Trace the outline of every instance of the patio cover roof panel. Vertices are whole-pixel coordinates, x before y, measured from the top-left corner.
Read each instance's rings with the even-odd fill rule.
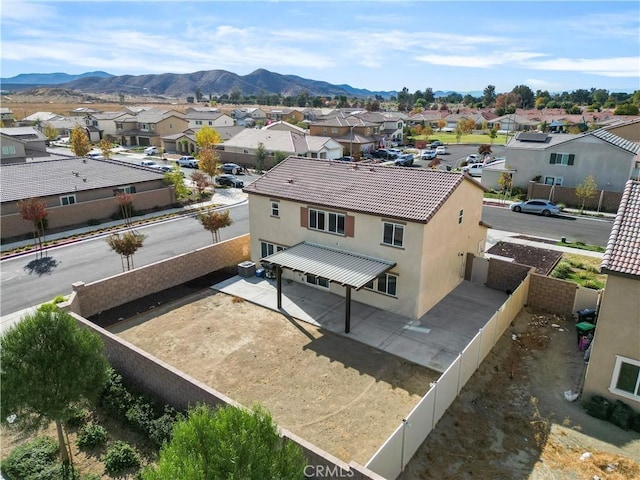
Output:
[[[302,242],[290,248],[278,252],[261,259],[284,268],[326,278],[333,282],[359,289],[395,266],[395,262],[361,255],[355,253],[306,242]]]

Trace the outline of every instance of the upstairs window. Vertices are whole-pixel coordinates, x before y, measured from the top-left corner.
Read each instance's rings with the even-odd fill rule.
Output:
[[[383,244],[398,247],[403,247],[404,225],[396,223],[384,222],[383,231]]]
[[[71,205],[76,203],[76,198],[75,194],[70,195],[60,196],[60,205],[63,206]]]
[[[571,166],[574,165],[575,158],[575,154],[557,153],[551,153],[550,158],[550,164],[563,165],[567,165]]]
[[[345,234],[345,221],[346,217],[344,214],[313,209],[309,209],[309,218],[308,227],[311,229],[323,231],[343,235]]]
[[[272,201],[271,204],[271,216],[275,217],[279,217],[279,202],[277,201]]]

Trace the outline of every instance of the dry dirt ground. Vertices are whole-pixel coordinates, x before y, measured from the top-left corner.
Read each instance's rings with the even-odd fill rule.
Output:
[[[564,399],[564,391],[577,391],[584,368],[583,353],[578,351],[574,320],[523,310],[476,372],[409,464],[401,478],[405,480],[424,479],[527,479],[531,480],[564,479],[640,479],[640,433],[625,431],[610,423],[588,416],[581,407],[580,400],[572,403]],[[580,456],[589,451],[593,456],[581,461]]]
[[[170,304],[164,304],[146,313],[113,326],[109,329],[128,341],[247,406],[260,402],[272,413],[278,424],[343,460],[365,464],[438,377],[436,372],[338,335],[331,333],[222,293],[207,290]]]

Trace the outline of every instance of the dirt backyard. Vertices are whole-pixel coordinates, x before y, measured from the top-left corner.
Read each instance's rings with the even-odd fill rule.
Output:
[[[166,304],[109,328],[112,332],[248,407],[257,401],[266,406],[280,425],[343,460],[366,463],[439,376],[436,372],[346,338],[285,317],[280,314],[224,294],[208,290],[171,304]]]
[[[425,479],[474,479],[520,479],[539,480],[556,479],[616,479],[640,479],[640,433],[625,431],[610,423],[588,416],[578,402],[568,402],[564,397],[565,390],[577,391],[584,368],[583,352],[578,351],[574,320],[523,310],[476,372],[409,464],[400,478],[404,480]]]

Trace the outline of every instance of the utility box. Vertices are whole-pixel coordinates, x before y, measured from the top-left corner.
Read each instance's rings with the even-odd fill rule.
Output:
[[[246,261],[238,264],[238,275],[242,277],[247,278],[255,276],[256,270],[256,266],[254,262],[250,261]]]

